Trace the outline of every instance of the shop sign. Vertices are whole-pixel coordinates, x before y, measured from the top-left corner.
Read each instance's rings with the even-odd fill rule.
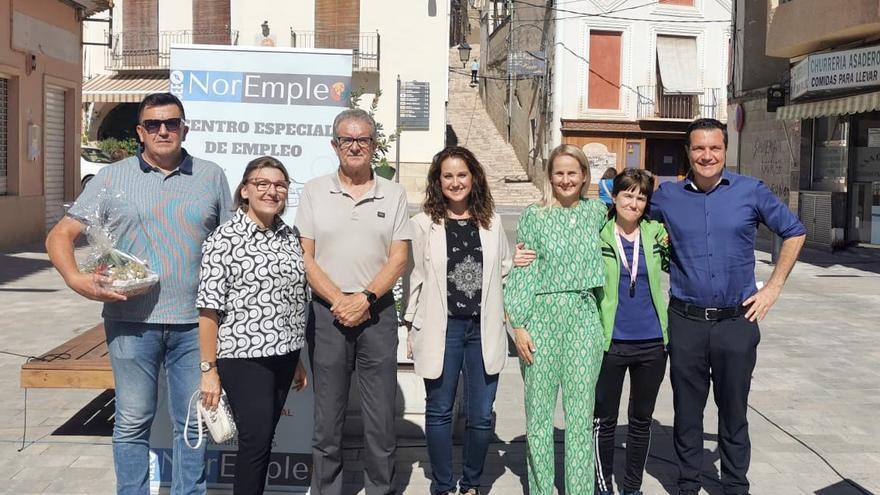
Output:
[[[868,128],[868,147],[873,148],[880,148],[880,128]]]
[[[811,55],[794,66],[791,70],[791,98],[795,99],[802,96],[822,91],[831,91],[876,86],[880,86],[880,45],[849,50],[816,54]]]
[[[200,45],[174,45],[171,49],[169,90],[182,100],[191,119],[186,120],[190,128],[186,141],[187,150],[201,158],[215,162],[224,169],[233,194],[248,161],[267,154],[283,161],[289,173],[291,185],[289,189],[284,220],[292,224],[304,184],[312,178],[333,172],[338,167],[338,160],[329,144],[335,116],[349,106],[352,80],[350,51],[339,50]]]

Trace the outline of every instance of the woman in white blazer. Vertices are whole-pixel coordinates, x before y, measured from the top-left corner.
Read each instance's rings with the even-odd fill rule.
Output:
[[[484,171],[472,153],[463,147],[450,147],[436,154],[429,169],[423,211],[412,218],[416,234],[413,241],[413,267],[408,275],[409,295],[404,318],[409,328],[408,348],[418,374],[426,380],[426,436],[429,456],[432,466],[431,494],[455,494],[457,487],[462,494],[477,495],[491,433],[492,408],[496,393],[499,374],[507,358],[507,339],[504,327],[503,282],[512,265],[510,248],[499,216],[494,210],[494,205]],[[452,470],[452,443],[453,405],[460,373],[464,375],[464,392],[467,396],[466,435],[464,440],[462,477],[456,483]]]

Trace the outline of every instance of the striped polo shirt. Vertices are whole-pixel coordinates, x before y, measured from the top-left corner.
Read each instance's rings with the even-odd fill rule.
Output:
[[[117,248],[145,260],[151,269],[159,275],[159,283],[148,292],[125,301],[104,304],[103,317],[110,320],[164,324],[185,324],[198,322],[196,303],[202,243],[217,226],[231,217],[231,198],[229,185],[222,169],[215,163],[193,157],[183,150],[183,160],[176,170],[167,175],[145,162],[139,154],[102,168],[88,184],[67,215],[88,225],[98,222],[107,228]]]

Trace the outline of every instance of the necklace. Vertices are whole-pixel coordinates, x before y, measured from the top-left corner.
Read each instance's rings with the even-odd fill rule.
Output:
[[[633,246],[633,253],[632,262],[631,266],[625,256],[625,252],[620,238],[626,238],[621,228],[615,223],[614,227],[615,231],[615,238],[621,263],[626,271],[630,274],[630,280],[629,295],[631,298],[635,296],[635,292],[638,268],[639,268],[640,230],[636,229],[634,233]]]
[[[573,227],[576,223],[577,219],[575,210],[577,206],[571,206],[567,208],[566,207],[568,218],[569,216],[569,225]]]
[[[446,217],[451,220],[467,220],[471,218],[470,212],[466,211],[460,214],[456,214],[449,210],[446,210]]]

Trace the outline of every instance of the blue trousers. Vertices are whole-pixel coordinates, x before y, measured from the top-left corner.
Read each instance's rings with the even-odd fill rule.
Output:
[[[173,430],[173,460],[171,494],[177,495],[206,494],[205,463],[205,444],[199,449],[194,450],[187,447],[184,441],[183,433],[190,397],[200,384],[198,324],[168,325],[104,320],[115,385],[116,399],[116,411],[113,435],[113,453],[118,495],[146,495],[149,491],[149,443],[150,429],[157,409],[158,378],[161,365],[166,369],[169,409]],[[190,441],[193,445],[197,439],[196,415],[192,414],[190,429]]]
[[[464,403],[466,410],[466,432],[463,449],[463,470],[462,477],[458,484],[463,491],[479,487],[492,430],[492,408],[497,391],[498,375],[486,375],[483,359],[479,318],[449,317],[447,325],[443,371],[438,379],[425,379],[426,395],[426,436],[429,456],[432,467],[432,494],[444,493],[456,488],[452,470],[452,459],[453,407],[460,373],[464,375]]]

